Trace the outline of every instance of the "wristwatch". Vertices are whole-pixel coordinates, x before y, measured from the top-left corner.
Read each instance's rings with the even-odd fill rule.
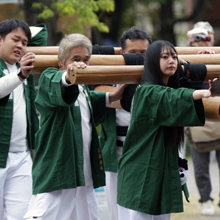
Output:
[[[21,70],[18,74],[19,77],[23,79],[24,79],[28,78],[22,75],[22,71]]]

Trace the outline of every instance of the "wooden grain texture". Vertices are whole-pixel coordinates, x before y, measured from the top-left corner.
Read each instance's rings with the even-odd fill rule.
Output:
[[[48,55],[57,55],[59,47],[57,46],[34,46],[30,46],[26,48],[26,52],[34,52],[35,54]],[[207,49],[213,50],[219,53],[220,53],[220,47],[215,46],[213,47],[175,47],[176,50],[179,55],[184,54],[195,54],[202,50]],[[119,56],[121,47],[114,47],[114,54]]]

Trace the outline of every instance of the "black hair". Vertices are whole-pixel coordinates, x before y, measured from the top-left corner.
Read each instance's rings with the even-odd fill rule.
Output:
[[[134,40],[140,39],[141,40],[147,40],[149,43],[150,44],[152,43],[152,39],[150,35],[145,31],[141,29],[134,26],[130,28],[124,32],[123,33],[121,37],[121,47],[123,51],[126,47],[126,41],[127,39]]]
[[[167,86],[174,88],[178,88],[180,87],[179,82],[179,80],[181,72],[181,68],[182,68],[178,60],[178,67],[174,75],[170,77],[168,81],[168,85],[165,85],[163,81],[161,79],[162,72],[160,67],[160,63],[161,53],[164,48],[166,48],[172,55],[174,51],[177,55],[175,48],[170,42],[162,40],[158,40],[158,41],[153,42],[148,48],[145,53],[144,71],[141,82],[144,83],[151,83],[156,85]],[[184,128],[182,127],[164,127],[164,129],[166,133],[166,138],[167,138],[172,142],[172,146],[178,146],[179,148],[182,146],[184,139]]]
[[[0,22],[0,37],[1,35],[3,39],[5,38],[7,34],[8,34],[14,30],[20,27],[21,28],[22,28],[25,33],[26,37],[27,36],[29,42],[31,38],[31,32],[29,26],[25,21],[18,19],[6,19],[8,20],[4,20]]]
[[[154,42],[148,47],[148,48],[145,53],[144,69],[144,73],[142,75],[142,82],[147,82],[158,85],[162,85],[165,86],[165,85],[161,78],[162,72],[161,73],[160,63],[161,53],[164,48],[166,48],[172,55],[173,53],[177,54],[177,53],[174,46],[169,42],[164,40],[159,40]],[[178,66],[176,71],[174,75],[169,78],[168,85],[170,87],[176,88],[180,87],[179,83],[179,79],[181,75],[181,66],[178,61]],[[178,60],[178,56],[177,59]]]

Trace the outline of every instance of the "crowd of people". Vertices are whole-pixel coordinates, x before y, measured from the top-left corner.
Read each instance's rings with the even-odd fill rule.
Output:
[[[173,212],[183,212],[182,190],[188,201],[187,188],[188,167],[186,158],[180,158],[179,153],[184,141],[184,127],[205,126],[205,115],[202,99],[212,97],[212,84],[214,80],[210,80],[207,88],[193,89],[182,85],[180,80],[185,76],[182,65],[187,62],[178,58],[176,49],[170,42],[163,40],[153,41],[150,35],[145,31],[136,27],[132,27],[124,32],[121,37],[121,54],[140,54],[143,59],[144,71],[139,85],[109,85],[115,87],[114,92],[102,92],[91,89],[86,85],[71,84],[71,76],[75,68],[84,69],[88,67],[92,51],[92,43],[86,36],[77,33],[65,35],[59,44],[58,59],[58,68],[48,68],[41,73],[36,92],[32,72],[34,68],[35,54],[31,52],[26,53],[26,47],[32,45],[44,45],[47,40],[47,33],[45,25],[37,25],[31,28],[23,20],[10,19],[0,22],[0,120],[2,128],[0,134],[0,220],[31,220],[35,219],[44,220],[99,220],[99,215],[94,188],[105,186],[108,205],[111,220],[169,220]],[[201,202],[205,204],[213,199],[209,196],[212,190],[204,183],[199,190],[201,197]],[[201,176],[198,159],[202,158],[202,154],[197,156],[192,152],[194,165],[199,167],[194,176],[198,179],[197,183],[201,185]],[[188,32],[190,47],[200,42],[194,31]],[[127,107],[123,109],[108,108],[117,100],[124,100]],[[203,81],[206,73],[197,74],[197,80]],[[210,156],[208,151],[204,156],[208,166]],[[101,133],[97,132],[97,125],[101,125]],[[209,34],[204,26],[202,33]],[[206,42],[214,38],[210,37],[203,40]],[[213,214],[213,212],[202,212],[202,214]],[[211,53],[206,50],[199,53]],[[201,194],[204,188],[207,194]],[[30,153],[34,149],[34,156]],[[193,82],[193,73],[190,74]]]

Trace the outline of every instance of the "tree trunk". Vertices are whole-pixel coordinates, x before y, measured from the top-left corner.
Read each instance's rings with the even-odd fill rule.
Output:
[[[43,20],[38,18],[38,15],[41,11],[34,9],[32,7],[33,2],[41,2],[49,7],[52,3],[52,1],[50,0],[24,0],[23,6],[21,4],[21,8],[22,6],[24,11],[26,21],[30,26],[38,24],[43,23],[46,25],[48,32],[48,46],[53,46],[58,44],[62,37],[62,33],[57,31],[57,24],[58,16],[56,15],[52,18],[46,19],[48,20]]]
[[[24,11],[25,20],[30,26],[33,25],[37,24],[38,20],[37,16],[38,14],[36,10],[32,9],[32,3],[35,2],[40,2],[36,0],[24,0],[24,2],[21,6],[21,7]]]
[[[161,22],[160,27],[161,27],[159,33],[159,38],[163,40],[166,40],[170,42],[174,45],[176,45],[176,42],[173,28],[174,24],[173,4],[173,0],[167,0],[163,3],[161,3],[161,6],[159,14],[160,22]]]

